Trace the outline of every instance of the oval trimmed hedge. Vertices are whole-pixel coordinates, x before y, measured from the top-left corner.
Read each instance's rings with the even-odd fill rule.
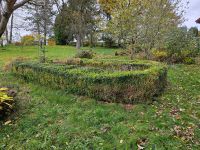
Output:
[[[65,90],[70,93],[74,93],[80,95],[85,95],[96,99],[105,101],[109,102],[126,103],[144,102],[150,100],[159,95],[163,92],[167,82],[167,70],[166,66],[157,62],[149,61],[142,61],[138,60],[133,61],[129,60],[104,60],[83,60],[83,63],[79,65],[75,64],[68,65],[54,64],[47,63],[43,64],[35,62],[17,62],[13,63],[12,70],[13,73],[18,76],[21,77],[27,81],[32,81],[40,83],[40,84],[58,89],[60,88]]]

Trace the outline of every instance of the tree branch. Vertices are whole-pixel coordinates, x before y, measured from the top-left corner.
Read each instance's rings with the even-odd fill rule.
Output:
[[[15,10],[24,5],[28,2],[32,0],[24,0],[14,5],[13,10]]]

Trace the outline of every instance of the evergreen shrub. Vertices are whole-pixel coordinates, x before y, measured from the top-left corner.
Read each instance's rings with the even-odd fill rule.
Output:
[[[83,59],[83,62],[80,64],[72,64],[68,65],[64,64],[55,64],[45,63],[45,64],[34,62],[16,62],[13,64],[12,71],[17,76],[21,77],[27,81],[32,81],[37,82],[43,85],[58,89],[63,89],[70,93],[74,93],[80,95],[84,95],[100,100],[109,102],[126,103],[147,102],[145,101],[151,100],[162,93],[166,85],[167,81],[167,70],[166,66],[160,63],[151,61],[145,61],[137,60],[133,61],[129,60],[112,60],[100,59],[102,60]]]

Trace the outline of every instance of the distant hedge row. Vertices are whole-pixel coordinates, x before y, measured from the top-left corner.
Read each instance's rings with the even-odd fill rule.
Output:
[[[151,99],[156,96],[160,95],[164,89],[166,85],[166,79],[167,71],[166,67],[157,62],[145,61],[137,61],[99,60],[85,60],[80,64],[63,65],[55,64],[42,64],[34,62],[15,62],[13,65],[12,72],[16,75],[22,77],[27,81],[35,81],[43,85],[55,88],[60,88],[65,90],[70,93],[74,93],[80,95],[86,95],[95,99],[100,100],[111,102],[123,103],[127,103],[144,102]]]

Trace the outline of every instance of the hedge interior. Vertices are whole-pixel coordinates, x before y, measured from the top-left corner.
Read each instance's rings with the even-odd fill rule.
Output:
[[[109,102],[126,103],[144,102],[152,99],[162,93],[166,85],[167,71],[166,66],[156,62],[150,61],[141,61],[105,60],[83,60],[83,63],[79,64],[64,65],[58,64],[47,63],[43,64],[35,62],[17,62],[13,63],[12,72],[16,75],[23,78],[27,81],[35,81],[43,85],[59,89],[63,89],[70,93],[74,93],[80,95],[84,95],[100,100]]]

